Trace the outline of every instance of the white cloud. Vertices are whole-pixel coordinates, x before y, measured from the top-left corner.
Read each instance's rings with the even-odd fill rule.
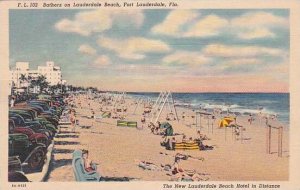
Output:
[[[210,44],[205,47],[202,51],[206,56],[217,57],[246,57],[265,56],[278,56],[278,57],[282,56],[286,54],[283,50],[274,48],[263,47],[259,46],[235,46],[219,44]]]
[[[252,12],[241,15],[240,17],[239,17],[232,19],[231,22],[232,31],[237,34],[238,37],[242,39],[246,39],[251,40],[249,39],[266,38],[272,38],[276,36],[274,32],[270,31],[274,28],[277,27],[287,27],[289,26],[289,22],[287,18],[282,17],[271,14],[273,13],[263,12]]]
[[[174,10],[169,13],[165,19],[165,20],[151,29],[151,33],[166,35],[174,37],[207,37],[216,36],[221,34],[225,32],[230,33],[235,36],[241,39],[247,40],[263,38],[276,38],[276,33],[272,30],[277,27],[286,28],[289,26],[289,22],[287,18],[280,16],[275,15],[269,12],[259,11],[246,13],[231,19],[227,18],[223,18],[217,15],[211,14],[204,17],[200,18],[200,14],[194,11],[188,10]]]
[[[231,20],[231,24],[234,26],[252,28],[250,27],[255,27],[255,28],[259,27],[270,26],[288,26],[288,21],[286,18],[274,15],[272,13],[264,12],[249,12]]]
[[[184,34],[185,37],[206,37],[219,35],[223,28],[228,27],[229,22],[227,20],[215,15],[209,15],[200,20],[194,25],[190,28]]]
[[[105,55],[99,55],[94,61],[91,65],[93,67],[98,68],[102,68],[106,66],[111,65],[111,61],[109,57]]]
[[[182,26],[198,17],[199,15],[196,11],[188,10],[172,10],[167,16],[164,21],[154,26],[151,30],[152,33],[156,34],[160,34],[174,36],[179,36],[181,32],[181,30],[180,32]]]
[[[86,44],[82,44],[78,49],[78,51],[84,54],[91,55],[92,55],[96,54],[96,50],[92,47],[91,46]]]
[[[187,65],[191,66],[202,65],[208,63],[209,63],[210,59],[200,54],[200,52],[194,52],[182,51],[178,51],[164,57],[161,61],[165,64],[172,65]]]
[[[87,11],[77,13],[73,19],[63,19],[59,21],[55,24],[55,28],[60,31],[66,32],[76,33],[84,36],[88,36],[93,33],[97,33],[105,31],[111,28],[114,23],[120,21],[126,21],[126,23],[129,23],[136,27],[139,27],[143,24],[144,16],[141,10],[128,10],[124,11],[116,10],[105,10],[95,9],[97,10]]]
[[[98,43],[100,46],[113,51],[117,53],[119,57],[127,59],[133,59],[137,60],[142,59],[145,57],[145,53],[161,53],[170,51],[170,47],[165,43],[163,41],[150,39],[139,37],[132,37],[125,40],[112,39],[110,38],[103,37],[99,38]]]
[[[275,33],[271,32],[269,29],[265,28],[256,28],[258,29],[253,29],[243,32],[241,32],[241,31],[237,33],[237,36],[242,39],[248,39],[246,40],[261,38],[274,38],[276,36]]]
[[[229,66],[245,66],[247,65],[252,66],[259,65],[263,63],[262,60],[255,58],[239,58],[235,59],[232,59],[225,62],[224,65]]]

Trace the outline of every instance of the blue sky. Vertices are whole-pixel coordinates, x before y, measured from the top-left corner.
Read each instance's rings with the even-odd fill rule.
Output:
[[[49,60],[53,61],[62,68],[64,77],[69,84],[98,87],[105,90],[148,91],[159,91],[163,90],[197,92],[284,92],[288,92],[289,48],[289,11],[284,9],[268,10],[130,10],[126,11],[88,10],[10,10],[10,67],[14,66],[16,61],[29,61],[33,69]]]

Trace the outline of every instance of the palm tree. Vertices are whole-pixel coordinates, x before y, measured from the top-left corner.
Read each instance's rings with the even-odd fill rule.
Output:
[[[20,80],[20,84],[23,84],[25,81],[28,81],[27,77],[25,76],[25,74],[22,74],[20,75],[19,80]],[[22,85],[21,86],[22,86]]]
[[[36,79],[32,79],[31,81],[31,85],[29,86],[34,87],[39,87],[39,91],[40,93],[44,91],[44,89],[48,88],[49,87],[49,83],[46,81],[46,77],[42,75],[39,75]]]

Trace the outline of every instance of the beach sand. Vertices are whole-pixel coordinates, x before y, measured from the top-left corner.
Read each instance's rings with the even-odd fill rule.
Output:
[[[84,117],[91,115],[91,107],[95,112],[96,116],[101,114],[100,109],[100,104],[94,100],[87,100],[84,96],[80,96],[75,102],[76,106],[75,110],[81,126],[92,126],[88,129],[77,127],[75,134],[71,132],[70,126],[62,126],[61,132],[55,139],[55,147],[47,181],[75,181],[72,166],[72,152],[76,149],[88,149],[91,160],[98,164],[98,170],[102,176],[117,177],[130,177],[139,180],[162,181],[171,180],[170,172],[163,170],[144,170],[136,165],[135,160],[141,160],[151,162],[158,166],[168,164],[172,165],[174,162],[174,157],[177,152],[199,158],[204,158],[203,161],[190,158],[186,160],[182,160],[180,164],[185,169],[195,170],[200,173],[203,180],[216,181],[250,181],[288,180],[289,169],[289,132],[288,127],[284,127],[283,134],[283,153],[282,157],[278,157],[277,150],[277,130],[272,130],[272,141],[271,154],[266,154],[266,128],[263,119],[256,118],[254,122],[250,125],[246,116],[237,116],[237,123],[245,128],[243,132],[243,142],[235,139],[231,132],[232,128],[227,128],[225,138],[225,128],[218,128],[219,117],[213,123],[213,129],[207,127],[207,119],[201,118],[202,125],[201,132],[209,137],[211,140],[205,140],[203,144],[215,146],[213,150],[198,151],[200,150],[174,151],[167,150],[160,145],[161,136],[152,134],[150,130],[146,126],[142,131],[135,128],[121,127],[116,126],[117,120],[110,118],[104,118],[98,121]],[[174,129],[175,133],[183,133],[190,137],[196,138],[196,131],[200,129],[191,124],[195,123],[195,119],[191,117],[194,113],[189,109],[181,107],[176,107],[180,121],[170,121]],[[140,126],[141,117],[144,110],[143,106],[138,106],[134,115],[132,114],[135,108],[134,99],[130,98],[126,98],[127,115],[125,120],[132,121],[137,121]],[[165,121],[166,111],[164,111],[159,120],[162,122]],[[278,126],[281,124],[276,121],[270,121],[271,126]],[[181,117],[183,111],[186,116],[184,122]],[[80,98],[83,108],[77,105]],[[179,140],[183,137],[179,135],[175,138]]]

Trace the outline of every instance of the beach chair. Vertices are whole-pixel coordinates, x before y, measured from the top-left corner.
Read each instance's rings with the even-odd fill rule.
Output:
[[[127,122],[127,127],[133,127],[137,128],[137,122],[136,122],[131,121]]]
[[[82,155],[82,151],[80,150],[75,150],[73,153],[72,165],[74,174],[75,176],[76,181],[93,181],[95,182],[100,181],[100,177],[99,173],[95,171],[89,172],[87,172],[84,168],[83,160]]]
[[[127,127],[127,121],[125,121],[117,120],[117,126],[120,127]]]
[[[133,127],[137,128],[137,122],[131,121],[129,121],[117,120],[117,126],[120,127]]]
[[[110,118],[111,117],[111,113],[109,112],[105,112],[101,115],[103,119],[104,118]]]

